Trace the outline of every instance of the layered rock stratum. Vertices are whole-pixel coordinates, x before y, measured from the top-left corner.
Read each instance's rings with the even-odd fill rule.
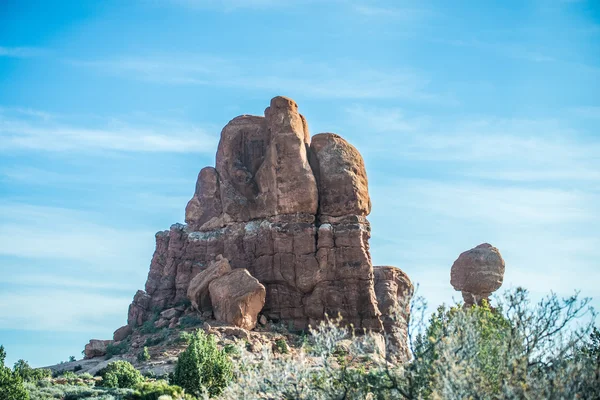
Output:
[[[177,326],[180,315],[210,315],[250,330],[256,325],[257,313],[271,321],[281,322],[294,330],[304,330],[329,317],[342,317],[342,323],[350,324],[358,331],[368,330],[388,334],[387,350],[400,359],[408,359],[407,327],[412,286],[406,274],[394,267],[373,267],[369,250],[370,226],[367,216],[371,210],[367,176],[363,159],[358,150],[340,136],[332,133],[323,133],[310,137],[307,121],[299,112],[295,101],[284,97],[274,97],[262,116],[241,115],[231,120],[222,130],[214,167],[209,166],[200,170],[193,197],[186,206],[185,224],[173,224],[170,229],[156,234],[156,246],[144,291],[137,291],[128,312],[128,325],[132,330],[151,320],[157,326]],[[130,331],[122,327],[118,332],[118,340]],[[240,307],[251,311],[251,315],[235,310]]]

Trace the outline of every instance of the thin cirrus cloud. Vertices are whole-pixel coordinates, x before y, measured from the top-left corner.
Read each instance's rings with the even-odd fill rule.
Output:
[[[132,152],[153,152],[198,153],[209,151],[215,146],[216,139],[197,126],[178,123],[169,124],[165,123],[152,127],[135,125],[121,121],[104,122],[98,127],[91,127],[71,122],[66,122],[49,114],[40,111],[32,110],[6,109],[0,109],[0,151],[23,150],[33,150],[53,152],[62,152],[75,150],[92,152],[107,151]]]
[[[111,323],[123,315],[131,298],[127,295],[115,296],[113,292],[104,294],[96,291],[52,288],[46,288],[43,292],[43,298],[53,301],[44,301],[40,299],[40,288],[20,288],[3,290],[0,294],[0,324],[3,329],[12,329],[41,331],[96,332],[105,330],[107,322]]]
[[[25,58],[37,57],[46,55],[50,52],[46,49],[31,47],[10,47],[0,46],[0,57]]]
[[[136,272],[141,260],[146,260],[151,251],[153,232],[120,229],[101,223],[103,216],[95,213],[71,209],[12,202],[0,202],[0,256],[28,259],[62,260],[79,263],[86,268],[96,271],[123,271],[129,269]]]
[[[347,109],[346,113],[354,128],[365,129],[377,133],[360,145],[366,153],[384,157],[389,154],[389,145],[396,149],[392,156],[407,160],[453,163],[452,172],[463,177],[483,178],[495,180],[524,181],[600,181],[600,161],[597,156],[600,152],[600,141],[587,129],[573,127],[572,123],[578,117],[569,114],[567,118],[505,118],[490,116],[462,116],[433,120],[429,117],[408,115],[398,108],[373,108],[355,106]]]
[[[456,100],[452,96],[435,92],[430,87],[429,79],[413,69],[403,68],[383,69],[370,67],[356,61],[344,60],[328,63],[293,60],[286,61],[221,58],[208,55],[202,56],[187,54],[168,54],[170,55],[129,56],[103,60],[71,60],[67,61],[73,66],[93,69],[103,74],[107,73],[131,79],[142,80],[161,84],[184,85],[198,85],[291,93],[319,98],[352,99],[375,99],[384,98],[409,100],[415,102],[456,105]]]

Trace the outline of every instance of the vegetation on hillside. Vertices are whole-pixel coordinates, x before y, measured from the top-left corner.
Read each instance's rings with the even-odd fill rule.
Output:
[[[181,338],[189,345],[180,355],[171,382],[144,378],[126,361],[113,362],[100,373],[103,379],[69,373],[58,379],[49,378],[49,371],[32,369],[25,361],[19,360],[12,370],[2,365],[6,354],[0,345],[0,400],[82,399],[89,398],[109,400],[205,399],[211,397],[227,399],[442,399],[600,399],[600,331],[594,326],[595,314],[587,299],[581,299],[576,295],[562,300],[552,293],[533,306],[525,289],[517,289],[507,293],[495,309],[485,304],[469,308],[457,307],[437,309],[427,322],[418,317],[424,311],[424,303],[418,299],[413,304],[410,340],[413,356],[411,362],[402,365],[388,362],[380,351],[381,343],[376,334],[356,335],[351,329],[341,326],[335,321],[324,322],[305,337],[300,348],[289,351],[285,341],[275,344],[273,349],[265,347],[259,355],[248,352],[241,343],[238,349],[219,349],[214,337],[201,331]]]

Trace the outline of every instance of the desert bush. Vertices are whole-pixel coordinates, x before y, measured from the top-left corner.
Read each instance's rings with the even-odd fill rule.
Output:
[[[169,338],[171,331],[171,330],[167,328],[163,328],[157,335],[152,337],[147,338],[144,345],[147,346],[151,347],[159,344],[164,342]]]
[[[12,371],[4,365],[6,354],[4,347],[0,345],[0,398],[3,400],[29,400],[29,395],[24,386],[23,379],[19,374]]]
[[[159,381],[149,382],[144,382],[137,387],[136,391],[132,397],[135,400],[159,400],[163,396],[168,396],[174,400],[185,400],[192,399],[191,395],[186,395],[184,389],[175,385],[169,385],[168,381],[160,380]]]
[[[26,383],[26,388],[30,396],[30,400],[47,400],[51,399],[72,400],[84,399],[105,400],[121,400],[126,399],[133,395],[134,391],[131,389],[119,389],[97,388],[92,388],[84,386],[64,385],[47,385],[47,381],[38,381],[38,384],[30,383]],[[45,382],[44,386],[39,384]]]
[[[199,316],[195,315],[183,315],[179,320],[179,326],[183,328],[192,327],[202,325],[203,321]]]
[[[245,351],[236,365],[234,382],[225,389],[224,398],[323,399],[480,399],[543,399],[600,398],[600,365],[597,352],[600,336],[592,327],[595,314],[587,299],[579,299],[577,295],[562,300],[553,293],[532,306],[526,290],[520,288],[506,293],[496,310],[485,304],[471,308],[454,307],[438,309],[427,323],[411,322],[411,345],[414,358],[406,364],[391,364],[373,350],[376,336],[370,334],[355,336],[351,330],[332,321],[325,322],[311,332],[307,345],[299,349],[296,356],[276,356],[266,348],[259,359]],[[340,343],[346,344],[340,352]]]
[[[144,345],[142,352],[141,350],[136,359],[140,362],[142,362],[149,361],[151,357],[149,353],[148,348],[145,346]]]
[[[112,388],[134,388],[143,381],[143,379],[139,371],[134,368],[132,364],[126,361],[116,361],[111,363],[98,373],[102,378],[102,386]]]
[[[280,338],[275,341],[275,347],[279,353],[284,354],[290,353],[289,352],[289,348],[287,343],[285,339],[281,338]]]
[[[126,353],[129,349],[129,342],[128,340],[124,340],[117,344],[111,343],[108,344],[106,350],[106,356],[105,356],[107,360],[112,358],[113,356],[120,355]]]
[[[192,338],[186,350],[179,355],[172,381],[175,384],[183,388],[189,393],[193,395],[199,396],[205,393],[212,397],[219,395],[230,381],[232,377],[232,364],[227,355],[223,350],[219,350],[213,336],[207,336],[203,331],[198,330]]]

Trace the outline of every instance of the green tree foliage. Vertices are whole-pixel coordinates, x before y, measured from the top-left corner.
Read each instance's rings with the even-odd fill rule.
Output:
[[[143,381],[143,378],[139,371],[134,368],[132,364],[126,361],[118,361],[112,362],[99,372],[102,379],[102,386],[112,388],[134,388]]]
[[[48,369],[35,369],[31,368],[27,361],[20,359],[14,364],[13,371],[16,375],[20,376],[24,381],[31,382],[35,382],[41,379],[48,378],[52,377],[52,371]]]
[[[29,400],[29,395],[24,386],[23,380],[19,374],[15,373],[3,364],[5,363],[6,353],[3,346],[0,346],[0,400]]]
[[[185,389],[188,393],[199,396],[205,393],[212,397],[219,395],[227,385],[232,378],[232,366],[231,362],[224,351],[218,349],[215,340],[213,336],[208,336],[199,329],[191,339],[186,350],[180,354],[173,377],[173,383]]]

